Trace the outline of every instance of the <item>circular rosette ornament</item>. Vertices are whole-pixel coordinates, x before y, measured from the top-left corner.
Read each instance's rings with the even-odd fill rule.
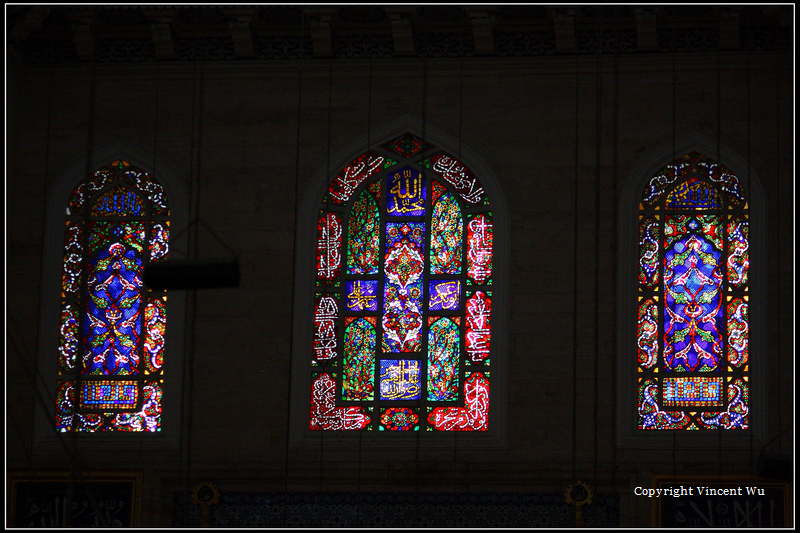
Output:
[[[396,285],[402,290],[419,280],[423,270],[423,259],[420,253],[412,243],[408,241],[400,241],[394,247],[388,255],[385,264],[385,270],[389,283]]]
[[[404,407],[388,408],[381,416],[381,423],[387,430],[400,431],[408,431],[417,429],[417,425],[419,421],[419,416],[415,413],[413,409]]]

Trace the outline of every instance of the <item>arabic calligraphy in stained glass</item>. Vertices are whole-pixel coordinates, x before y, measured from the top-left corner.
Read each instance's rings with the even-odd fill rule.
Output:
[[[489,382],[492,294],[493,252],[493,221],[487,196],[479,180],[463,162],[438,150],[426,160],[425,152],[434,147],[410,133],[354,158],[333,178],[321,202],[317,221],[316,275],[311,370],[311,387],[308,429],[315,431],[484,431],[488,429]]]

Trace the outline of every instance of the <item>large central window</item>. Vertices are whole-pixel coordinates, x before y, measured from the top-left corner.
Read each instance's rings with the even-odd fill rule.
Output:
[[[311,363],[309,430],[431,431],[487,431],[489,424],[493,258],[493,217],[488,197],[476,175],[455,157],[409,133],[355,158],[330,180],[317,217],[315,303]]]

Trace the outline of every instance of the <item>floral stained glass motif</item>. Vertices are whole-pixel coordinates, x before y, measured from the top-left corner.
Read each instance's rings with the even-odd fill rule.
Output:
[[[457,200],[452,194],[447,193],[438,197],[434,205],[431,224],[430,270],[432,274],[461,274],[463,225],[463,218]],[[444,189],[434,181],[434,185]]]
[[[637,353],[639,430],[749,429],[749,321],[748,316],[749,216],[744,188],[738,178],[728,169],[694,151],[655,173],[645,188],[639,206],[639,245]]]
[[[384,263],[385,279],[383,319],[382,323],[384,332],[383,341],[384,351],[391,353],[420,351],[421,347],[422,307],[422,277],[424,270],[424,262],[422,250],[425,231],[424,223],[407,222],[409,223],[387,223],[387,251]]]
[[[164,261],[168,254],[169,228],[169,204],[163,188],[148,174],[124,161],[116,161],[86,177],[73,191],[66,213],[61,320],[57,370],[56,429],[61,432],[128,431],[160,432],[164,374],[167,297],[163,291],[151,291],[143,282],[144,267],[150,262]]]
[[[348,227],[347,244],[347,274],[377,274],[379,267],[379,252],[380,238],[379,209],[375,198],[368,190],[364,190],[353,206]]]
[[[489,199],[477,177],[465,164],[409,132],[354,159],[333,178],[321,202],[317,225],[315,306],[310,370],[311,384],[308,428],[313,431],[383,431],[387,436],[409,432],[488,431],[489,421],[493,247],[493,221]]]

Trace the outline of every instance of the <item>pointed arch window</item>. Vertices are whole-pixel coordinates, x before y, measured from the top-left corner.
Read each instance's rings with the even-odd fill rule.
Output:
[[[378,431],[399,432],[486,431],[489,427],[490,370],[492,366],[493,218],[492,205],[477,176],[456,157],[408,132],[351,160],[329,183],[317,215],[313,332],[309,370],[311,386],[307,428],[313,431]]]
[[[747,192],[739,178],[728,168],[696,152],[692,152],[662,168],[649,180],[640,196],[639,207],[637,354],[638,428],[647,430],[749,429],[750,425],[750,370],[752,363],[750,345],[750,216]]]
[[[167,297],[165,291],[152,291],[143,284],[143,270],[148,263],[166,260],[168,254],[170,211],[169,201],[162,185],[146,172],[121,159],[95,171],[74,188],[67,205],[63,229],[64,240],[59,337],[57,361],[55,425],[58,432],[160,432],[164,375]]]

